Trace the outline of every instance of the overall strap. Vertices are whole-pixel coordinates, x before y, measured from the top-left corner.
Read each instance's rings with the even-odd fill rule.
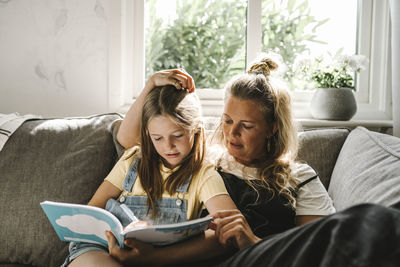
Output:
[[[315,173],[315,175],[309,178],[297,185],[296,189],[295,190],[297,193],[299,190],[299,189],[313,180],[319,177],[317,176],[319,175],[317,171],[313,168],[310,166],[314,171]]]
[[[297,185],[296,191],[297,190],[298,190],[302,187],[318,177],[318,174],[317,174],[313,176],[304,181]]]
[[[137,171],[138,157],[136,157],[132,163],[125,177],[122,188],[127,191],[130,192],[132,191],[133,187],[134,184],[137,178]]]
[[[192,174],[188,179],[186,179],[185,183],[178,188],[177,191],[177,192],[186,193],[187,193],[188,189],[189,186],[193,176]]]

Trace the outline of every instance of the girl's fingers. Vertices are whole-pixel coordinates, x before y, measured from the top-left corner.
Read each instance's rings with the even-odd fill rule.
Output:
[[[241,223],[236,221],[235,221],[223,226],[220,231],[219,235],[217,235],[218,239],[218,240],[221,244],[226,246],[228,245],[232,245],[238,247],[237,243],[237,239],[242,235],[243,231],[243,227]]]
[[[126,226],[125,229],[131,229],[139,227],[145,227],[150,225],[150,223],[146,221],[136,221],[138,222],[133,222]]]
[[[128,238],[124,240],[124,244],[128,247],[132,248],[136,248],[140,250],[147,249],[147,250],[153,248],[153,246],[151,245],[140,241],[132,238]]]
[[[221,210],[216,212],[210,215],[215,219],[218,218],[222,218],[234,215],[242,214],[241,213],[240,211],[235,209],[236,210]]]
[[[217,224],[213,221],[211,221],[209,225],[209,227],[210,229],[215,231],[217,227]]]
[[[112,232],[108,231],[105,231],[106,236],[107,238],[109,251],[110,255],[115,249],[116,247],[120,248],[119,247],[117,243],[117,241],[114,236]]]
[[[235,226],[240,222],[235,214],[234,216],[230,216],[218,219],[214,219],[216,226],[215,233],[218,238],[219,238],[224,235],[225,232],[229,229]]]
[[[220,243],[224,245],[236,245],[236,238],[239,234],[238,231],[240,230],[238,226],[236,225],[237,226],[232,226],[224,231],[223,234],[218,237]]]
[[[239,247],[238,241],[246,234],[248,227],[247,222],[242,214],[237,210],[227,210],[225,211],[219,211],[213,214],[214,222],[215,225],[213,226],[216,235],[220,243],[224,245],[233,245]]]
[[[239,214],[241,213],[237,210],[221,210],[211,214],[211,218],[212,216],[214,218],[213,223],[211,226],[215,232],[218,237],[220,233],[222,230],[221,229],[226,225],[230,223],[235,220],[235,217]]]

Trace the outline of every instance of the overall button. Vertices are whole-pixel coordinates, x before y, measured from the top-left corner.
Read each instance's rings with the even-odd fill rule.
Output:
[[[126,199],[125,198],[124,196],[123,196],[119,198],[119,202],[122,203],[124,203]]]
[[[181,199],[177,199],[176,201],[176,205],[179,206],[183,205],[182,204],[182,200]]]

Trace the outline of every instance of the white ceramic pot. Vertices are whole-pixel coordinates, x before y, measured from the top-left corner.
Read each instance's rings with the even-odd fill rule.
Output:
[[[357,110],[357,106],[354,95],[353,91],[349,88],[318,88],[315,92],[312,98],[310,105],[310,111],[312,116],[317,119],[334,120],[349,120],[353,117]]]

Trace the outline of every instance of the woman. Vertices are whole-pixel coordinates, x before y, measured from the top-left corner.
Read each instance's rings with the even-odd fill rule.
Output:
[[[244,239],[246,244],[241,243],[242,239],[235,236],[226,239],[222,244],[234,242],[234,246],[240,248],[272,234],[280,233],[297,225],[301,225],[335,212],[332,202],[315,172],[307,165],[294,163],[297,152],[297,131],[292,119],[289,96],[285,90],[272,86],[269,78],[270,72],[278,67],[274,61],[267,57],[252,65],[248,73],[233,78],[226,88],[225,108],[220,127],[215,131],[222,146],[212,147],[209,158],[215,159],[214,163],[223,178],[228,191],[240,211],[234,211],[242,217],[243,221],[249,224],[250,239]],[[210,229],[203,237],[170,247],[159,249],[154,249],[146,245],[130,240],[130,245],[135,244],[133,251],[122,251],[111,245],[110,253],[123,261],[140,263],[135,258],[135,251],[142,254],[148,253],[157,257],[149,257],[165,264],[212,257],[223,253],[230,249],[229,245],[222,248],[218,243],[214,234]],[[138,115],[143,105],[142,99],[156,86],[171,84],[180,89],[194,90],[194,82],[184,70],[169,70],[157,73],[150,78],[138,99],[132,106],[122,123],[117,136],[118,141],[126,148],[137,144],[139,128]],[[222,228],[216,225],[217,233],[221,233]],[[164,261],[162,255],[169,255]],[[158,262],[146,262],[154,265]],[[223,217],[221,213],[216,215]],[[222,235],[218,234],[220,240]]]

